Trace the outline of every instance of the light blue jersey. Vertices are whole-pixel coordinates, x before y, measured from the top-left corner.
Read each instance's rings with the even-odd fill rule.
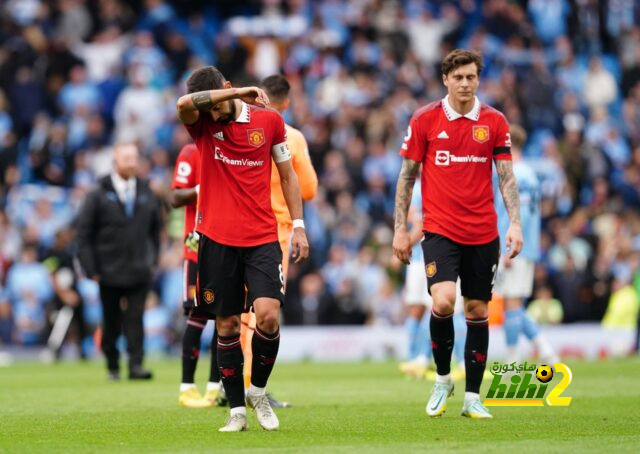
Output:
[[[520,212],[524,247],[518,256],[531,261],[537,261],[540,257],[540,224],[541,220],[540,207],[541,192],[540,183],[534,171],[525,162],[520,161],[513,163],[513,171],[518,185],[520,197]],[[506,254],[505,238],[510,222],[497,182],[497,178],[494,174],[494,198],[498,221],[498,226],[501,242],[501,253]]]
[[[422,204],[421,187],[420,178],[418,178],[414,185],[412,196],[410,209],[416,210],[420,217],[422,217]],[[424,262],[422,246],[420,241],[413,246],[410,261],[412,263]]]

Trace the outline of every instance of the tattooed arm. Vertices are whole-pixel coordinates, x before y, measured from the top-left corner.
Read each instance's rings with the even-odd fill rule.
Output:
[[[510,225],[507,231],[505,241],[506,246],[509,253],[509,259],[515,258],[521,250],[523,243],[520,216],[520,202],[518,186],[513,171],[513,165],[511,160],[496,160],[495,163],[497,172],[499,179],[499,186],[503,199],[510,221]]]
[[[411,247],[411,243],[410,236],[407,230],[407,218],[413,190],[414,183],[421,163],[405,158],[402,165],[396,188],[395,211],[395,222],[393,244],[393,249],[396,256],[405,264],[409,264],[409,259]]]
[[[179,98],[176,105],[179,119],[183,123],[189,125],[194,123],[198,120],[200,112],[208,112],[216,105],[222,102],[234,99],[239,99],[249,104],[257,105],[262,107],[270,105],[268,97],[264,91],[257,87],[253,87],[233,88],[229,87],[221,89],[202,91],[188,94]]]

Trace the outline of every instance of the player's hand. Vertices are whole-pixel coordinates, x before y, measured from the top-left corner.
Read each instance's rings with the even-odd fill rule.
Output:
[[[397,229],[394,233],[393,241],[392,245],[394,253],[398,259],[402,262],[407,265],[411,262],[409,260],[411,248],[411,243],[409,234],[405,228],[401,229]]]
[[[515,224],[511,223],[509,227],[506,234],[505,242],[508,253],[508,259],[512,259],[516,257],[520,252],[522,248],[523,242],[522,232],[520,224]]]
[[[262,107],[266,107],[270,105],[269,99],[266,93],[261,88],[257,87],[243,87],[237,89],[237,98],[248,104],[255,105]]]
[[[198,252],[199,244],[199,234],[194,230],[194,231],[190,232],[185,239],[185,245],[189,250],[197,253]]]
[[[307,258],[309,254],[309,247],[306,235],[305,229],[301,227],[293,229],[292,248],[292,256],[295,260],[294,263],[298,263]]]

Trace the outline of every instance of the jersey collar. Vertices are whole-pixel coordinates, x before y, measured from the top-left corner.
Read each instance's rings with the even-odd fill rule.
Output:
[[[446,116],[449,121],[453,121],[464,116],[466,118],[470,119],[474,121],[478,121],[480,113],[481,104],[477,96],[474,96],[474,104],[472,109],[467,113],[463,115],[459,113],[453,109],[449,102],[449,96],[447,95],[443,100],[442,105]]]
[[[249,123],[250,121],[250,114],[249,107],[245,102],[241,101],[242,106],[240,114],[236,120],[235,121],[239,123]]]

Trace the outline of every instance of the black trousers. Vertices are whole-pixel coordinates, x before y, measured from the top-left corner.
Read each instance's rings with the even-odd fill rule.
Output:
[[[103,319],[102,350],[106,357],[108,370],[119,371],[119,353],[116,343],[123,330],[127,341],[127,350],[129,357],[129,368],[141,366],[143,359],[143,344],[144,338],[143,317],[145,302],[149,286],[147,282],[133,287],[117,287],[100,284],[100,293],[103,311]]]

